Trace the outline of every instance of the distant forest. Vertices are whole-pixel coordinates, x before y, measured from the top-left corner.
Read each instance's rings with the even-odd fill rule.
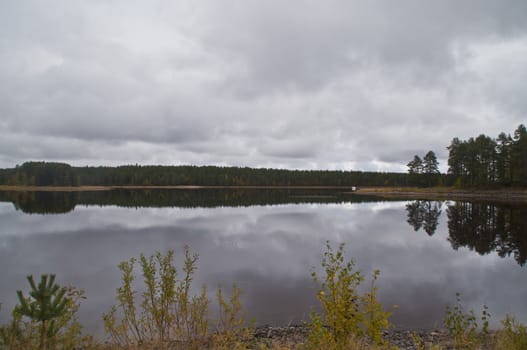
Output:
[[[130,165],[114,167],[73,167],[66,163],[43,162],[27,162],[14,168],[0,169],[0,184],[7,185],[46,186],[169,186],[186,185],[209,186],[409,186],[428,187],[440,185],[450,186],[454,185],[459,188],[476,187],[527,186],[527,131],[524,125],[520,125],[512,136],[501,132],[497,139],[484,135],[464,140],[455,137],[449,146],[448,174],[439,173],[437,161],[434,153],[430,150],[422,159],[417,155],[408,164],[408,173],[316,170],[296,170],[238,167],[198,166],[150,166]]]
[[[38,162],[27,162],[15,168],[0,170],[0,184],[13,185],[58,186],[124,186],[128,185],[143,186],[163,186],[186,185],[211,186],[425,186],[428,182],[428,177],[424,174],[410,176],[405,173],[394,173],[346,171],[302,170],[291,170],[259,168],[203,166],[148,166],[132,165],[113,167],[75,167],[62,163]],[[434,177],[444,177],[443,181],[448,182],[445,175],[438,174]]]

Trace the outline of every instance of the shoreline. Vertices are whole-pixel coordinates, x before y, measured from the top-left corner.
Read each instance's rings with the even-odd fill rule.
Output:
[[[182,185],[160,186],[134,185],[104,186],[29,186],[7,185],[0,185],[0,191],[17,191],[36,192],[40,191],[45,192],[72,192],[95,191],[107,191],[119,189],[142,190],[161,190],[165,189],[169,190],[173,189],[180,190],[218,189],[257,189],[262,190],[269,189],[276,190],[299,189],[335,189],[339,189],[348,191],[352,190],[352,186],[217,186],[195,185]]]
[[[423,330],[410,330],[393,328],[383,331],[383,337],[391,346],[395,346],[400,350],[416,350],[415,339],[420,339],[427,348],[433,346],[442,346],[442,349],[453,349],[454,341],[452,336],[447,333],[445,329]],[[288,346],[294,348],[299,345],[306,343],[309,332],[309,325],[272,326],[268,325],[254,327],[253,337],[257,342],[270,343],[276,343],[286,347]]]
[[[408,187],[357,187],[357,190],[353,191],[353,186],[216,186],[194,185],[155,186],[137,185],[107,186],[34,186],[0,185],[0,191],[25,192],[80,192],[122,190],[191,190],[210,189],[281,190],[342,190],[344,194],[374,196],[393,199],[394,198],[454,200],[474,199],[478,200],[499,201],[527,201],[527,188],[522,188],[480,189],[461,189],[450,187],[432,187],[428,188]]]
[[[520,203],[527,202],[527,189],[523,188],[487,189],[459,189],[451,187],[436,187],[428,188],[406,187],[359,187],[354,192],[352,186],[217,186],[195,185],[152,186],[140,185],[100,186],[34,186],[0,185],[0,191],[9,192],[93,192],[117,190],[189,190],[216,189],[265,190],[343,190],[342,194],[372,196],[389,199],[455,200],[471,200],[503,202],[516,202]]]
[[[519,188],[495,189],[491,190],[483,189],[459,189],[448,187],[418,188],[409,187],[364,187],[357,190],[352,194],[374,196],[390,199],[412,199],[435,200],[463,200],[499,202],[513,202],[522,203],[527,202],[527,189]]]

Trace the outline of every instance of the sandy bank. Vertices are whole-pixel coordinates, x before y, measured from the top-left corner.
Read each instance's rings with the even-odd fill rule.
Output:
[[[458,189],[447,187],[425,188],[384,187],[365,187],[357,190],[354,194],[363,195],[370,195],[393,199],[414,199],[437,200],[474,200],[489,201],[512,202],[527,202],[527,189],[509,188],[505,189],[481,190],[472,189],[470,190]]]

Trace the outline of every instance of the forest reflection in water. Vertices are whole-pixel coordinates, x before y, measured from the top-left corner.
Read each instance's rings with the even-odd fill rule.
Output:
[[[47,192],[39,191],[30,192],[26,191],[0,191],[0,202],[12,202],[16,209],[29,214],[54,214],[67,213],[73,211],[77,205],[116,205],[122,207],[136,208],[157,207],[200,208],[231,207],[244,207],[258,205],[294,204],[311,203],[334,203],[374,201],[378,201],[378,198],[351,195],[342,191],[314,189],[239,189],[202,188],[198,189],[155,189],[149,190],[127,189],[118,189],[103,191],[77,191],[73,192],[51,191]]]
[[[457,250],[461,247],[466,247],[482,255],[495,252],[501,257],[513,256],[517,263],[524,267],[527,260],[527,205],[479,202],[453,202],[446,205],[446,214],[448,218],[448,229],[449,235],[448,240],[451,244],[453,249]],[[406,205],[407,217],[407,222],[416,231],[422,230],[431,236],[435,234],[442,211],[443,202],[438,201],[416,200]]]
[[[207,208],[224,207],[244,207],[257,205],[302,204],[310,203],[314,204],[376,202],[379,198],[353,195],[334,190],[298,189],[279,190],[243,189],[219,189],[182,190],[145,190],[123,189],[107,191],[53,192],[0,192],[0,201],[12,202],[16,209],[29,214],[58,214],[72,212],[77,205],[116,205],[122,207],[142,208],[147,207]],[[522,266],[527,262],[527,206],[516,203],[460,202],[446,202],[439,201],[417,200],[406,204],[407,222],[415,231],[423,230],[430,236],[434,235],[438,227],[440,217],[445,211],[448,219],[448,239],[453,249],[466,247],[482,255],[495,251],[501,257],[512,256]]]
[[[379,292],[384,306],[399,305],[391,320],[400,327],[412,329],[418,327],[431,328],[441,324],[444,308],[458,291],[467,297],[467,307],[477,309],[485,302],[498,320],[508,313],[514,313],[525,323],[527,317],[519,311],[527,309],[526,296],[525,244],[521,244],[525,228],[526,206],[487,203],[383,201],[332,191],[302,191],[216,190],[133,191],[127,190],[78,193],[41,192],[0,194],[0,265],[8,267],[0,279],[0,300],[3,304],[0,323],[17,300],[15,291],[26,287],[25,275],[54,272],[61,280],[86,290],[88,298],[81,309],[83,323],[93,332],[102,332],[100,317],[114,302],[113,297],[120,280],[117,263],[143,253],[147,255],[170,247],[180,252],[186,243],[201,256],[196,285],[206,284],[213,290],[219,285],[228,286],[235,281],[245,292],[244,305],[258,323],[285,324],[306,321],[316,300],[309,271],[320,264],[320,255],[326,240],[346,243],[347,249],[361,271],[368,275],[373,269],[380,269]],[[490,233],[490,227],[498,227],[502,219],[505,232]],[[490,211],[496,215],[495,219],[475,219]],[[497,253],[486,254],[494,248]],[[483,231],[485,239],[477,235]],[[468,237],[475,231],[476,238]]]

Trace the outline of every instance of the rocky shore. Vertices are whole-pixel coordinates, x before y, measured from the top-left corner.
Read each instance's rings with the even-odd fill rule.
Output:
[[[384,336],[391,346],[395,346],[400,350],[417,350],[416,339],[420,339],[426,350],[433,345],[441,345],[444,350],[453,349],[453,343],[451,337],[443,331],[439,330],[428,331],[420,330],[415,331],[405,330],[390,330],[384,332]],[[255,340],[260,343],[279,344],[294,349],[296,345],[305,344],[309,330],[308,326],[300,325],[291,325],[282,327],[270,326],[260,326],[255,329],[254,336]]]

